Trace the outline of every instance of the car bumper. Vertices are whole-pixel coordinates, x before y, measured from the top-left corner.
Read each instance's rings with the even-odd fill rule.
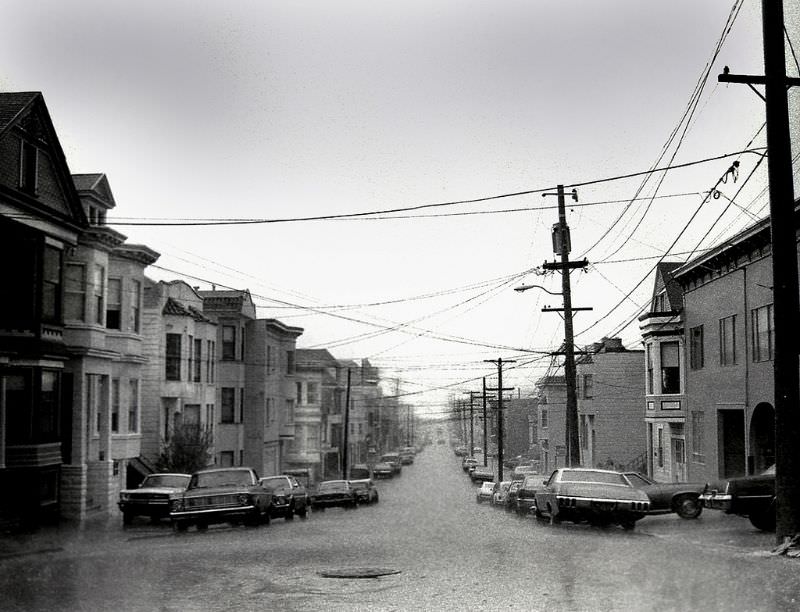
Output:
[[[222,508],[216,508],[196,509],[170,512],[169,517],[174,520],[189,520],[202,518],[203,520],[214,519],[243,518],[251,515],[257,508],[253,505]]]
[[[716,495],[712,494],[701,494],[699,499],[703,507],[719,510],[727,513],[731,513],[732,503],[732,496],[725,494],[720,494]]]

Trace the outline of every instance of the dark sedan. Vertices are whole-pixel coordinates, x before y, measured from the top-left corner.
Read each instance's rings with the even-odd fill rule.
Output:
[[[209,524],[227,522],[235,523],[242,522],[252,525],[269,522],[273,496],[271,491],[261,486],[256,472],[252,468],[239,467],[201,470],[192,474],[188,487],[183,493],[172,498],[170,516],[177,531],[184,531],[193,523],[201,530],[207,528]]]
[[[357,494],[355,489],[351,486],[347,480],[332,480],[319,483],[316,494],[312,498],[312,510],[324,510],[329,507],[334,507],[338,506],[347,509],[356,507],[357,503]]]
[[[721,510],[729,514],[735,514],[749,518],[752,525],[761,531],[775,531],[776,525],[775,500],[776,493],[775,482],[775,466],[773,465],[760,474],[730,479],[726,481],[707,485],[700,496],[701,503],[706,507]]]
[[[575,468],[559,468],[553,472],[549,479],[536,491],[534,511],[537,517],[548,516],[552,523],[566,520],[578,523],[584,521],[597,525],[618,524],[627,530],[634,528],[636,522],[645,516],[649,510],[650,502],[647,494],[631,485],[622,473],[606,470]]]
[[[135,516],[149,516],[152,522],[156,522],[160,519],[169,517],[170,511],[170,498],[185,490],[190,480],[190,474],[170,473],[149,474],[136,489],[127,489],[120,491],[118,505],[123,515],[123,523],[127,525],[131,524]]]
[[[636,472],[625,472],[624,475],[631,485],[645,492],[650,500],[650,508],[647,514],[660,514],[675,513],[685,519],[695,519],[701,515],[703,507],[699,499],[704,488],[704,484],[692,483],[658,483],[643,474]]]

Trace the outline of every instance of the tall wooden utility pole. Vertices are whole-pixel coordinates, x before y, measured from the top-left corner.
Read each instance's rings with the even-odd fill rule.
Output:
[[[347,375],[346,399],[344,409],[343,449],[341,452],[341,465],[342,479],[347,480],[349,479],[349,423],[350,401],[351,379],[351,371],[348,367]]]
[[[497,414],[497,448],[498,478],[497,482],[502,482],[503,478],[504,431],[503,416],[504,407],[503,406],[503,392],[509,390],[513,390],[513,387],[507,389],[503,387],[502,371],[504,363],[515,363],[514,359],[503,361],[501,357],[496,360],[483,360],[486,362],[496,364],[498,369],[498,385],[497,389],[488,389],[497,391],[498,395]]]
[[[487,413],[486,380],[484,376],[482,382],[482,401],[483,423],[483,445],[484,467],[488,466],[488,461],[487,457],[488,453],[488,430]]]
[[[765,76],[729,74],[727,68],[718,78],[720,82],[744,83],[751,86],[762,83],[765,87],[766,117],[772,253],[775,345],[774,370],[776,483],[776,540],[779,545],[785,538],[800,534],[800,453],[796,442],[800,439],[800,382],[795,326],[799,313],[796,226],[790,134],[788,116],[787,87],[800,85],[800,79],[786,77],[784,35],[783,0],[762,0],[762,18]]]
[[[571,249],[569,230],[566,220],[564,185],[558,185],[556,194],[546,193],[542,196],[557,195],[558,199],[559,223],[553,226],[553,249],[555,254],[560,255],[560,262],[544,263],[543,269],[560,271],[562,278],[563,309],[543,308],[543,312],[563,310],[565,332],[564,353],[565,360],[564,365],[567,396],[566,401],[566,426],[565,437],[567,465],[571,467],[580,464],[576,383],[576,371],[574,351],[573,312],[584,308],[573,309],[571,299],[570,270],[585,268],[588,264],[588,260],[573,262],[569,261],[569,253]],[[572,198],[577,202],[577,192],[573,189]]]

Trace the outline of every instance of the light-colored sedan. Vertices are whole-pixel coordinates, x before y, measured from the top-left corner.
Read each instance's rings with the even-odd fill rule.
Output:
[[[485,501],[491,501],[496,487],[496,483],[488,481],[482,483],[481,487],[477,490],[476,499],[477,503],[481,503]]]

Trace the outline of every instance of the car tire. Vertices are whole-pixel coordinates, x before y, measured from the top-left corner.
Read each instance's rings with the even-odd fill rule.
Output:
[[[683,495],[676,498],[674,503],[675,511],[682,519],[696,519],[702,512],[703,507],[697,495]]]
[[[761,531],[774,532],[776,529],[776,517],[774,504],[771,504],[765,511],[751,513],[748,518],[753,526]]]
[[[198,531],[206,531],[208,528],[208,523],[204,522],[198,522],[196,526]]]
[[[374,498],[374,503],[376,503],[376,505],[379,501],[379,496],[376,492],[376,494]]]
[[[176,532],[183,532],[187,531],[188,527],[188,523],[185,521],[179,520],[177,520],[173,522],[173,527]]]
[[[284,517],[286,521],[290,521],[294,519],[295,513],[295,509],[294,505],[291,505],[288,510]]]
[[[303,519],[306,519],[308,515],[308,502],[304,503],[301,509],[295,513]]]
[[[624,530],[629,531],[634,529],[636,524],[636,520],[625,520],[620,523],[620,525]]]
[[[125,511],[127,512],[123,512],[123,525],[128,525],[132,524],[134,516],[133,513],[129,512]]]

